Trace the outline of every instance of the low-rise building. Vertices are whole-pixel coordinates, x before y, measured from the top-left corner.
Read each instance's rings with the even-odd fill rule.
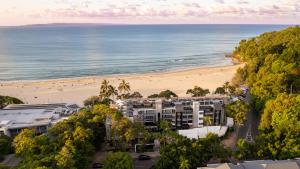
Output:
[[[170,121],[173,127],[178,128],[196,128],[206,126],[212,126],[225,125],[226,121],[224,108],[224,104],[227,97],[200,97],[196,98],[183,98],[161,99],[141,99],[119,100],[116,102],[119,109],[125,116],[131,119],[136,122],[141,122],[147,125],[155,125],[159,120],[163,120]],[[209,118],[208,122],[204,121]]]
[[[18,104],[7,105],[4,109],[0,109],[0,135],[6,135],[10,137],[14,137],[23,129],[27,128],[31,129],[35,129],[36,134],[45,133],[50,126],[64,119],[68,116],[79,110],[79,107],[75,104],[58,103],[60,104]]]

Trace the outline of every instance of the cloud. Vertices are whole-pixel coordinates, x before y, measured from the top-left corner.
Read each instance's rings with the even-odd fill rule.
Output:
[[[237,4],[243,5],[244,4],[249,4],[249,2],[245,0],[241,0],[237,1]]]
[[[224,4],[226,2],[223,0],[214,0],[218,3]]]

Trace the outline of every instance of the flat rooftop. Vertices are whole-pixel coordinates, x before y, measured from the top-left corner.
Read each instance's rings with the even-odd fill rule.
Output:
[[[58,103],[56,104],[12,104],[7,106],[3,109],[0,109],[0,127],[6,127],[10,129],[14,129],[28,127],[40,126],[45,125],[49,125],[52,121],[56,121],[60,119],[60,115],[56,113],[57,110],[62,111],[63,108],[70,109],[68,108],[74,109],[78,108],[78,106],[74,104]]]
[[[45,109],[21,109],[23,110],[15,109],[2,109],[4,110],[0,110],[0,124],[4,125],[9,128],[11,129],[16,128],[20,128],[34,126],[46,125],[50,123],[52,118],[54,117],[54,111],[52,111]]]

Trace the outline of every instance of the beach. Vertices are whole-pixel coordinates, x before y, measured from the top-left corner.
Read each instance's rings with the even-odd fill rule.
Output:
[[[162,72],[139,74],[123,75],[105,76],[85,77],[58,79],[27,81],[14,81],[0,82],[0,95],[5,95],[17,97],[27,103],[33,104],[38,103],[59,103],[57,102],[75,103],[82,106],[84,100],[91,96],[99,95],[99,91],[101,83],[104,79],[108,80],[113,85],[117,87],[121,80],[129,81],[131,88],[131,92],[138,91],[145,97],[151,94],[158,93],[163,90],[167,90],[168,89],[174,91],[178,96],[183,97],[187,96],[186,91],[187,89],[192,88],[196,85],[203,88],[207,88],[211,91],[213,91],[218,87],[223,85],[225,81],[230,81],[238,68],[243,66],[241,63],[236,65],[216,67],[197,68],[185,70],[179,70],[167,72]]]

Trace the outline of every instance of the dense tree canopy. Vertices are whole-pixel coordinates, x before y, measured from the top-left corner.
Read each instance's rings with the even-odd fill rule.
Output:
[[[18,168],[23,169],[43,168],[56,169],[65,169],[86,168],[90,162],[90,158],[96,149],[100,147],[103,142],[105,135],[106,135],[104,123],[108,116],[112,118],[112,130],[117,133],[119,137],[125,139],[127,130],[131,125],[127,123],[126,119],[122,117],[122,114],[106,105],[96,105],[89,109],[84,109],[65,120],[54,125],[48,129],[48,133],[36,136],[32,130],[26,129],[16,136],[13,142],[16,154],[24,158],[24,159]]]
[[[256,143],[252,148],[252,152],[246,153],[244,150],[241,156],[251,156],[263,159],[269,158],[276,159],[284,159],[298,157],[300,154],[300,126],[299,122],[300,118],[300,67],[300,28],[296,26],[285,29],[280,31],[265,33],[255,38],[241,41],[234,53],[236,58],[245,63],[244,68],[239,69],[232,83],[236,85],[247,84],[250,88],[250,93],[252,94],[256,110],[261,113],[261,120],[259,128],[260,132],[259,136],[255,139]],[[240,147],[246,147],[249,145],[240,142]]]
[[[104,169],[133,169],[133,160],[131,156],[127,153],[121,152],[117,152],[113,153],[109,153],[106,157],[104,161]]]
[[[189,139],[185,137],[173,133],[170,137],[166,144],[161,146],[160,152],[161,156],[154,168],[159,169],[176,169],[180,168],[189,169],[193,169],[201,166],[205,166],[210,159],[215,157],[221,159],[223,161],[227,161],[227,159],[230,155],[229,151],[220,144],[220,140],[217,135],[209,134],[206,138],[200,139]]]
[[[231,103],[227,105],[226,106],[225,111],[227,116],[235,118],[234,119],[235,123],[239,125],[244,123],[246,120],[246,115],[249,110],[249,105],[243,101],[239,100],[236,101]]]

